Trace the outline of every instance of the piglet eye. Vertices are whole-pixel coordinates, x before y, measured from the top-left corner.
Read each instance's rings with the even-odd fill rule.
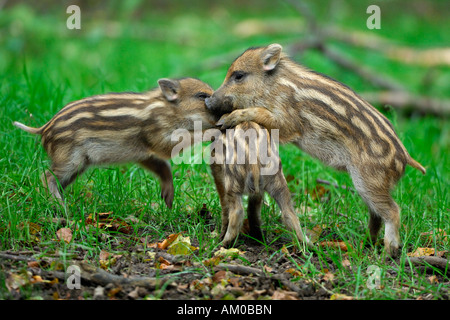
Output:
[[[210,95],[206,93],[202,92],[200,92],[196,94],[195,97],[200,100],[203,100],[204,102],[205,99],[210,97]]]
[[[248,74],[242,71],[236,71],[232,74],[232,78],[237,82],[238,82],[242,81],[246,76]]]

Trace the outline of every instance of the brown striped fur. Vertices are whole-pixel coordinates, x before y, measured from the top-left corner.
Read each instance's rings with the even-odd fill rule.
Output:
[[[222,227],[220,237],[224,246],[232,246],[239,235],[244,219],[244,211],[242,203],[242,195],[249,194],[247,210],[250,230],[249,235],[257,240],[262,240],[261,223],[261,205],[265,190],[276,201],[281,211],[284,224],[299,240],[301,244],[305,243],[310,245],[310,241],[303,233],[293,207],[290,192],[283,174],[276,144],[271,139],[268,130],[253,122],[244,122],[237,125],[233,131],[229,130],[213,142],[212,155],[216,160],[211,166],[212,171],[222,206]],[[223,153],[214,152],[216,146],[223,149]],[[241,149],[243,158],[239,159],[238,153]],[[226,159],[227,153],[231,153],[232,157]],[[266,160],[262,161],[264,155]],[[270,157],[270,162],[266,159]]]
[[[43,182],[58,200],[63,200],[56,181],[64,190],[75,178],[83,173],[88,166],[106,164],[136,162],[157,175],[161,181],[162,197],[170,208],[172,205],[174,193],[172,176],[169,161],[173,147],[179,142],[171,141],[171,135],[174,130],[182,128],[193,132],[195,120],[201,121],[204,129],[211,128],[214,124],[214,119],[206,109],[204,101],[213,92],[210,86],[197,79],[185,78],[177,80],[163,79],[158,80],[159,87],[144,93],[115,93],[93,96],[70,103],[63,108],[48,122],[40,128],[32,128],[17,122],[13,124],[28,132],[41,135],[43,145],[52,162],[51,169],[46,171],[43,176]]]
[[[356,188],[369,208],[370,214],[369,229],[372,240],[376,239],[382,221],[385,221],[385,245],[387,252],[394,256],[398,254],[400,243],[398,230],[400,219],[399,208],[389,193],[404,173],[407,163],[425,174],[425,169],[411,157],[396,134],[390,121],[347,86],[326,76],[308,69],[294,62],[283,53],[281,45],[273,44],[266,47],[248,49],[233,62],[222,85],[206,102],[209,109],[217,116],[225,114],[218,123],[223,128],[232,127],[243,121],[253,121],[269,129],[275,128],[280,129],[280,142],[292,142],[306,152],[335,168],[349,172]]]

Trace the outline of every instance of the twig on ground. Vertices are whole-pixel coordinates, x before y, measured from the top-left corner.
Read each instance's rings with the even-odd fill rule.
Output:
[[[418,257],[408,257],[409,261],[415,265],[421,266],[425,266],[430,265],[433,267],[437,268],[447,273],[448,274],[450,274],[450,260],[445,259],[440,257],[432,256],[422,256]]]
[[[249,275],[262,276],[266,274],[261,270],[253,267],[249,267],[240,265],[226,264],[220,264],[215,267],[215,268],[219,270],[228,270],[234,273],[247,276]]]

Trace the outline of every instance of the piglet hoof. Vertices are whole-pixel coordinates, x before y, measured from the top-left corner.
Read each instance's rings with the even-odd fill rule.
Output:
[[[262,232],[259,228],[259,230],[250,230],[249,235],[250,236],[252,241],[258,243],[263,242],[264,237]]]
[[[161,193],[161,197],[165,202],[168,208],[171,209],[172,209],[174,197],[174,191],[173,186],[169,187],[166,187],[162,189]]]
[[[393,259],[395,259],[399,257],[401,250],[401,249],[398,243],[396,242],[391,242],[389,243],[385,242],[385,249],[388,255]]]
[[[240,109],[236,110],[235,110],[229,114],[226,114],[222,116],[216,124],[216,125],[221,127],[221,130],[223,130],[234,127],[245,120],[245,110]]]

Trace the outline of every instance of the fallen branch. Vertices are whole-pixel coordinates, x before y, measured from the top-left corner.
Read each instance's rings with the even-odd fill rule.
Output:
[[[323,45],[318,47],[323,54],[331,60],[342,67],[351,71],[372,84],[374,86],[393,91],[406,91],[403,85],[389,78],[385,75],[379,75],[368,68],[364,66],[359,65],[334,49],[331,49],[329,46]]]
[[[149,277],[132,277],[128,278],[121,276],[112,274],[102,269],[83,262],[71,260],[61,261],[66,267],[75,265],[79,267],[81,272],[80,273],[81,282],[87,281],[98,285],[105,286],[110,283],[123,286],[126,285],[143,287],[149,289],[153,289],[161,286],[174,278],[174,275],[161,278]],[[16,261],[24,261],[29,262],[40,261],[34,258],[21,255],[15,255],[4,253],[0,253],[0,259],[8,259]],[[57,271],[46,271],[47,274],[62,280],[65,280],[67,276],[65,272]],[[41,261],[51,260],[52,261],[60,261],[59,259],[49,258],[43,258]]]
[[[381,37],[355,31],[342,30],[334,26],[324,26],[318,23],[316,18],[305,1],[298,1],[286,0],[307,20],[303,32],[306,36],[301,40],[289,46],[291,55],[310,49],[316,50],[332,61],[344,68],[349,70],[376,87],[387,90],[386,92],[362,95],[373,104],[388,104],[394,107],[403,109],[412,108],[421,112],[433,114],[439,116],[448,116],[450,112],[450,102],[427,97],[419,96],[409,93],[402,83],[372,70],[363,65],[359,64],[328,44],[327,40],[337,40],[355,46],[360,46],[381,52],[388,58],[398,60],[404,63],[417,64],[429,66],[444,65],[450,65],[450,48],[418,49],[397,45]]]
[[[448,274],[450,274],[450,260],[445,259],[440,257],[432,256],[422,256],[418,257],[408,257],[409,261],[414,264],[420,266],[426,266],[431,265],[431,266],[439,269],[447,273]]]
[[[379,92],[365,93],[361,94],[364,98],[372,104],[386,105],[390,105],[398,109],[402,109],[413,108],[413,109],[424,113],[428,113],[442,116],[446,116],[450,115],[450,101],[446,100],[441,100],[423,96],[417,96],[404,91],[386,91],[384,92]]]
[[[239,265],[227,264],[220,264],[215,267],[215,269],[220,270],[227,270],[240,275],[244,275],[249,276],[249,275],[262,276],[266,274],[261,270],[256,268]]]
[[[403,63],[427,66],[437,66],[442,65],[446,66],[450,65],[450,48],[434,48],[420,49],[398,45],[389,40],[382,37],[364,32],[340,29],[335,26],[327,27],[324,33],[328,39],[338,40],[354,46],[362,47],[381,52],[382,54],[391,59],[399,61]]]
[[[35,258],[21,255],[17,255],[5,253],[0,253],[0,259],[7,259],[17,261],[24,261],[28,262],[35,261],[37,260]]]

